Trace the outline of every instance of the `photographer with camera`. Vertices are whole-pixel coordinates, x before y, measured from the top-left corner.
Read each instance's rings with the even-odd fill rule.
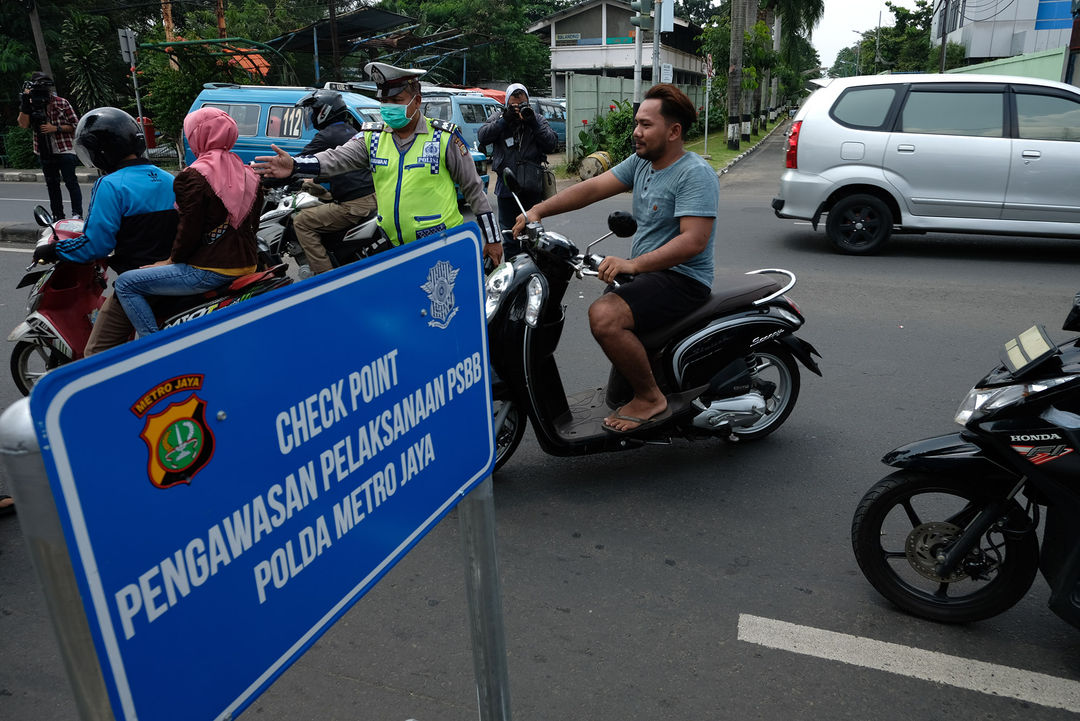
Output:
[[[543,174],[548,152],[552,152],[557,145],[557,136],[542,115],[537,115],[530,106],[527,89],[521,83],[513,83],[506,90],[507,105],[503,113],[486,123],[477,134],[479,145],[492,145],[492,168],[497,174],[495,193],[498,203],[498,215],[500,227],[511,230],[520,211],[508,188],[504,187],[501,177],[505,167],[513,170],[520,186],[519,196],[525,208],[530,208],[544,199]],[[520,252],[520,244],[515,240],[504,240],[504,257],[508,259]]]
[[[69,194],[73,217],[83,217],[82,195],[75,173],[77,158],[74,148],[74,137],[79,118],[67,100],[55,94],[53,80],[43,72],[38,71],[24,84],[20,102],[20,110],[17,121],[20,128],[34,128],[33,151],[38,157],[43,171],[48,191],[52,216],[57,219],[65,217],[60,183],[62,178]]]

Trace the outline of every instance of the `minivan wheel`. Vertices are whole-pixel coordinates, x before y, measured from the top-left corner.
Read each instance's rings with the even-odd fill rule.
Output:
[[[835,248],[841,252],[849,254],[870,254],[878,252],[890,236],[893,222],[892,214],[887,204],[875,196],[866,194],[855,194],[844,198],[835,203],[828,213],[826,223],[826,233]]]

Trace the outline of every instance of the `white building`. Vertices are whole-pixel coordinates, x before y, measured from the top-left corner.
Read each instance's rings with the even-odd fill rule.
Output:
[[[632,77],[635,64],[635,34],[638,30],[629,20],[637,14],[626,1],[615,0],[593,0],[583,2],[548,16],[527,28],[527,32],[536,34],[549,43],[551,52],[551,81],[552,95],[559,97],[566,95],[565,78],[568,72],[609,76]],[[658,63],[673,65],[672,83],[693,85],[705,84],[702,58],[696,55],[698,44],[695,39],[702,29],[680,18],[674,17],[674,31],[663,33]],[[652,80],[653,33],[645,30],[642,37],[643,47],[642,76],[645,83]]]
[[[939,9],[932,26],[932,35],[935,43],[940,44],[943,29],[947,30],[947,41],[962,44],[965,48],[965,57],[971,61],[983,61],[1070,46],[1073,24],[1070,0],[938,0],[934,6]],[[947,14],[944,24],[941,9],[945,9]]]

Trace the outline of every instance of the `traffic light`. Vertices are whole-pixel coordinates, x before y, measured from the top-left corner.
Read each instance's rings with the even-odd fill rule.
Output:
[[[631,24],[636,26],[643,30],[653,30],[653,20],[652,15],[654,4],[653,0],[632,0],[630,3],[631,8],[637,11],[638,15],[630,19]]]

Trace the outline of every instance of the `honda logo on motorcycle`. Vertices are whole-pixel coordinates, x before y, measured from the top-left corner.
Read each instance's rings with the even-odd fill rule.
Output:
[[[148,416],[140,436],[147,446],[149,457],[147,467],[148,478],[154,486],[164,489],[180,484],[189,484],[194,475],[207,465],[213,455],[214,447],[214,436],[206,421],[206,403],[193,392],[185,400],[171,403],[164,409]],[[159,384],[141,396],[130,409],[136,416],[142,418],[164,398],[183,391],[201,389],[204,376],[197,374],[172,378]]]
[[[439,261],[429,270],[427,281],[424,285],[420,286],[428,295],[432,319],[428,321],[429,326],[444,329],[448,327],[450,322],[457,312],[454,295],[454,284],[459,271],[451,266],[448,261]]]

